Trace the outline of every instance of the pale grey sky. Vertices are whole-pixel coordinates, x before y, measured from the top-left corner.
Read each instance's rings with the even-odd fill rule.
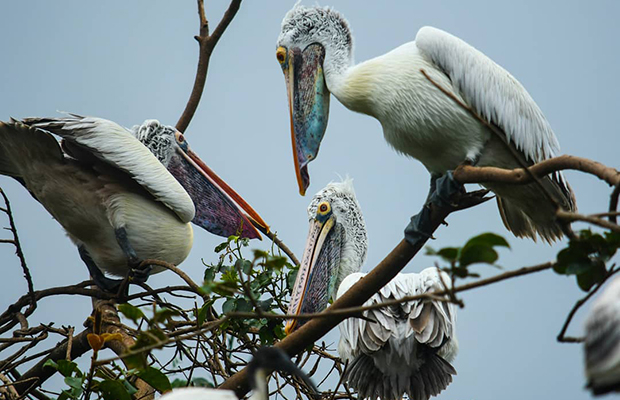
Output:
[[[419,162],[397,155],[383,140],[380,125],[369,117],[352,113],[332,98],[329,126],[318,159],[310,164],[311,183],[306,198],[298,195],[292,157],[285,84],[274,54],[282,17],[293,6],[293,1],[246,1],[214,52],[202,103],[186,134],[193,149],[250,203],[298,255],[302,252],[307,230],[306,206],[313,194],[340,174],[353,176],[368,228],[370,245],[366,271],[375,265],[398,243],[410,216],[418,211],[426,196],[429,177]],[[198,27],[195,1],[119,1],[93,2],[59,0],[52,2],[1,2],[0,118],[55,115],[57,110],[108,118],[128,127],[153,117],[173,126],[185,105],[194,77],[197,53],[194,37]],[[620,1],[601,1],[391,1],[371,2],[331,0],[330,4],[346,16],[354,32],[356,61],[374,57],[414,38],[418,28],[429,24],[453,33],[484,52],[520,80],[540,106],[558,136],[563,152],[596,159],[617,167],[618,128],[614,121],[620,107],[618,75],[620,68],[618,52]],[[454,363],[459,375],[439,399],[585,399],[590,397],[583,387],[581,346],[556,343],[555,338],[572,304],[583,295],[571,279],[547,271],[463,294],[466,308],[459,311],[457,329],[461,350]],[[72,284],[88,277],[75,249],[56,222],[14,181],[0,176],[0,184],[9,194],[36,289]],[[439,228],[433,247],[464,244],[465,239],[488,230],[507,236],[513,250],[501,252],[500,263],[506,270],[553,260],[559,247],[513,238],[503,227],[493,202],[449,217],[449,227]],[[601,181],[570,171],[567,176],[576,193],[579,209],[586,213],[606,210],[609,191]],[[79,326],[91,308],[87,298],[67,298],[38,308],[36,317]],[[1,309],[25,292],[25,283],[11,246],[0,246],[3,277],[0,287]],[[220,239],[195,228],[195,248],[182,266],[196,281],[203,275],[200,260],[215,261],[213,249]],[[207,1],[206,9],[214,29],[227,1]],[[404,269],[411,273],[432,265],[433,259],[419,256]],[[155,286],[168,284],[171,274],[161,273],[149,282]],[[582,334],[582,311],[570,329],[572,335]],[[498,271],[482,266],[476,268],[485,275]],[[334,330],[325,340],[338,341]]]

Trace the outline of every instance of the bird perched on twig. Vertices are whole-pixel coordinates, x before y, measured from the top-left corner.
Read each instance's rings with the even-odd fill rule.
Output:
[[[419,30],[416,39],[380,56],[358,64],[353,63],[353,37],[348,23],[342,15],[331,8],[307,7],[296,4],[284,17],[277,43],[276,55],[285,76],[288,97],[296,172],[300,193],[304,194],[309,184],[308,164],[317,157],[320,144],[327,126],[330,92],[348,109],[372,116],[380,121],[386,141],[398,152],[419,160],[431,174],[431,187],[429,199],[436,194],[448,201],[452,194],[463,190],[463,186],[451,178],[451,171],[463,163],[512,169],[531,165],[555,156],[559,151],[558,141],[543,113],[525,89],[513,76],[482,53],[458,38],[436,28],[424,27]],[[569,211],[576,210],[574,194],[560,172],[526,185],[483,183],[496,194],[499,210],[505,226],[518,237],[541,238],[550,242],[562,236],[564,228],[555,217],[558,208]],[[406,238],[413,243],[416,232],[424,231],[424,218],[411,222],[406,231]],[[449,179],[438,182],[445,187],[436,187],[438,177],[447,173]]]
[[[263,219],[191,150],[182,133],[155,120],[148,120],[130,131],[109,120],[70,114],[62,118],[30,118],[20,121],[0,122],[0,174],[11,176],[23,184],[30,192],[63,227],[78,249],[96,284],[105,290],[116,291],[120,282],[104,276],[104,272],[123,277],[132,272],[134,280],[145,281],[150,272],[160,272],[164,268],[156,266],[142,270],[136,268],[144,259],[156,259],[177,265],[187,257],[194,241],[191,222],[217,235],[226,237],[236,234],[250,238],[261,238],[253,223],[266,228]],[[63,138],[61,145],[53,135]]]
[[[341,336],[338,348],[339,356],[349,364],[344,376],[349,385],[357,391],[362,399],[400,400],[405,393],[413,400],[426,400],[438,394],[449,385],[456,372],[450,364],[458,350],[455,328],[456,312],[454,304],[439,300],[415,300],[362,312],[365,318],[350,317],[339,325]],[[329,299],[340,297],[367,274],[359,272],[366,256],[367,248],[367,234],[360,207],[356,199],[351,179],[340,183],[331,183],[315,195],[308,208],[310,230],[291,298],[289,314],[297,314],[321,312],[327,307]],[[400,298],[443,290],[451,285],[449,275],[434,268],[427,268],[419,273],[399,274],[363,305],[373,305]],[[292,319],[287,321],[286,332],[291,333],[302,322]]]

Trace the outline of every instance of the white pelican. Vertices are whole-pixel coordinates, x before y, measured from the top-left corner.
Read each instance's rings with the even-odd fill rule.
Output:
[[[372,116],[380,121],[386,141],[397,151],[420,160],[431,174],[431,192],[435,189],[434,180],[464,162],[482,166],[515,168],[521,167],[507,146],[512,147],[528,165],[553,157],[559,150],[559,144],[549,124],[534,101],[520,83],[505,70],[483,54],[460,39],[436,28],[422,27],[414,40],[383,55],[358,64],[353,64],[353,41],[348,22],[335,9],[315,7],[307,8],[298,4],[285,15],[277,42],[276,55],[284,73],[287,87],[295,164],[300,193],[304,194],[309,184],[308,163],[316,158],[327,124],[330,92],[348,109]],[[521,186],[489,184],[485,186],[495,192],[502,219],[507,228],[517,236],[536,239],[537,234],[547,241],[553,241],[563,234],[555,218],[556,207],[535,184]],[[560,207],[567,210],[576,210],[573,193],[562,175],[558,173],[542,179],[542,185]],[[422,70],[435,82],[503,133],[501,138],[492,134],[487,127],[440,90],[422,74]]]
[[[249,383],[253,394],[247,400],[268,400],[268,392],[267,375],[273,370],[294,374],[302,378],[316,393],[318,391],[308,376],[295,365],[286,354],[281,349],[273,347],[265,347],[259,349],[248,365],[248,376],[252,378]],[[159,398],[162,400],[237,400],[238,398],[234,391],[193,387],[175,389]]]
[[[586,331],[585,340],[585,372],[588,382],[589,389],[596,395],[604,394],[613,391],[620,392],[620,278],[615,278],[604,290],[594,303],[586,319],[585,327]]]
[[[456,312],[453,304],[440,301],[408,301],[395,306],[366,311],[363,315],[377,322],[351,317],[339,325],[341,336],[338,349],[341,358],[349,363],[345,378],[350,386],[358,391],[361,399],[401,399],[405,392],[411,400],[425,400],[439,393],[448,386],[456,372],[450,363],[457,354],[458,345],[455,334]],[[339,297],[366,275],[359,271],[365,259],[367,248],[367,235],[361,210],[355,196],[351,180],[340,183],[331,183],[315,195],[308,209],[310,224],[310,231],[291,298],[289,314],[321,312],[326,307],[329,299]],[[364,304],[370,305],[404,297],[444,289],[443,282],[450,286],[450,277],[434,268],[428,268],[417,274],[399,274]],[[288,334],[301,323],[290,319],[284,329]]]
[[[22,183],[30,192],[63,227],[78,249],[97,284],[106,290],[113,290],[118,283],[105,277],[101,271],[123,277],[143,259],[158,259],[177,265],[186,258],[192,246],[193,234],[190,221],[217,235],[228,236],[239,232],[248,239],[261,237],[250,220],[267,227],[259,215],[237,194],[206,166],[190,148],[181,133],[154,120],[149,120],[130,131],[110,121],[98,118],[69,115],[64,118],[30,118],[23,121],[0,122],[0,173],[13,177]],[[50,132],[63,138],[61,147]],[[152,272],[160,272],[163,268],[155,266]],[[140,278],[147,279],[149,270]]]

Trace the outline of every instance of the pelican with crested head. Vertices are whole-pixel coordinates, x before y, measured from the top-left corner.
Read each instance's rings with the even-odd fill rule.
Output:
[[[130,130],[108,120],[69,114],[63,118],[28,118],[21,121],[0,122],[0,174],[11,176],[24,185],[30,192],[63,227],[74,243],[97,285],[106,290],[115,291],[119,282],[106,277],[103,272],[124,277],[146,259],[155,259],[178,265],[187,257],[194,241],[190,221],[214,234],[227,237],[236,234],[249,238],[261,238],[253,223],[266,228],[265,222],[243,199],[208,167],[190,148],[182,133],[155,120],[148,120]],[[155,266],[145,271],[136,270],[135,280],[146,280],[148,274],[163,271],[162,267]],[[53,135],[63,138],[61,146]]]
[[[458,38],[436,28],[422,27],[414,40],[383,55],[358,64],[353,63],[353,40],[348,23],[343,16],[331,8],[307,7],[297,4],[284,17],[277,43],[276,57],[284,73],[288,97],[295,167],[300,193],[304,194],[309,184],[308,164],[317,157],[321,141],[327,127],[330,93],[350,110],[370,115],[380,121],[386,141],[397,151],[421,161],[431,175],[431,193],[435,190],[435,180],[465,162],[480,166],[491,166],[510,169],[533,164],[552,157],[560,151],[558,141],[542,112],[522,85],[505,70],[482,53]],[[521,185],[483,184],[496,193],[501,217],[506,227],[518,237],[542,238],[550,242],[562,236],[562,228],[555,218],[557,206],[570,211],[576,210],[574,194],[560,172],[540,179],[542,188],[536,184]],[[497,127],[502,134],[494,136],[489,128],[455,100],[470,108],[482,120]],[[441,91],[435,84],[443,88],[449,95]],[[459,190],[463,185],[451,185]]]
[[[349,363],[345,375],[348,385],[358,391],[361,399],[400,400],[405,393],[413,400],[425,400],[438,394],[448,386],[456,372],[450,364],[458,350],[455,328],[456,312],[454,305],[443,301],[418,301],[405,301],[393,306],[364,311],[365,319],[350,317],[339,325],[341,337],[338,347],[339,356]],[[337,183],[331,183],[315,195],[308,208],[310,230],[291,298],[289,314],[311,313],[320,312],[327,307],[329,299],[340,297],[367,274],[359,272],[367,254],[367,234],[363,217],[350,179]],[[427,268],[419,273],[399,274],[363,305],[371,305],[408,296],[443,290],[451,282],[448,275],[434,268]],[[295,330],[303,322],[290,318],[285,329],[287,334]]]

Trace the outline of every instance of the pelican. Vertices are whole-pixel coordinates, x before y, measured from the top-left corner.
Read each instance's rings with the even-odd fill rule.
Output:
[[[339,356],[349,363],[345,377],[349,385],[359,393],[361,399],[400,400],[405,393],[413,400],[426,400],[439,393],[448,386],[456,372],[450,363],[456,355],[459,346],[455,335],[456,312],[453,304],[440,301],[408,301],[395,306],[365,311],[363,315],[376,322],[351,317],[339,325],[341,336],[338,347]],[[310,230],[291,298],[288,314],[321,312],[326,307],[329,299],[340,297],[367,274],[359,272],[366,256],[367,248],[367,234],[360,207],[356,199],[351,179],[336,183],[331,183],[315,195],[308,208]],[[419,273],[399,274],[364,304],[371,305],[408,296],[441,290],[450,285],[450,277],[434,268],[428,268]],[[287,321],[285,332],[290,333],[301,323],[293,319]]]
[[[584,349],[585,357],[585,372],[588,382],[588,388],[596,395],[620,391],[620,278],[615,278],[605,289],[595,302],[586,318],[585,327],[586,332]]]
[[[276,57],[284,73],[287,89],[296,174],[300,192],[303,196],[309,184],[308,163],[317,157],[321,141],[327,127],[330,92],[348,109],[377,118],[382,126],[385,139],[396,151],[419,160],[431,174],[431,194],[435,192],[436,179],[464,163],[513,169],[521,166],[515,156],[519,156],[527,166],[550,158],[559,152],[559,142],[542,112],[522,85],[505,70],[482,53],[455,36],[433,27],[423,27],[418,31],[416,39],[380,56],[358,64],[353,63],[353,39],[348,23],[342,15],[330,8],[306,7],[297,4],[284,17],[277,43]],[[519,186],[490,183],[483,185],[495,192],[501,217],[507,229],[518,237],[542,238],[550,243],[562,236],[561,227],[555,219],[556,203],[563,209],[571,211],[576,209],[573,192],[561,173],[541,179],[544,190],[535,184]],[[471,109],[483,120],[499,129],[502,135],[495,135],[480,121],[455,101],[455,99]],[[435,84],[443,88],[449,95],[443,93]],[[410,226],[413,231],[418,231],[417,226]],[[547,199],[545,192],[554,200]]]
[[[23,184],[29,191],[63,227],[76,246],[97,285],[110,292],[118,286],[118,281],[106,277],[103,273],[124,277],[144,259],[156,259],[177,265],[187,257],[194,241],[191,222],[215,234],[226,237],[238,233],[247,238],[261,238],[252,221],[263,227],[267,226],[259,215],[191,150],[183,135],[174,128],[162,125],[157,120],[148,120],[130,131],[109,120],[70,114],[63,118],[30,118],[20,121],[0,122],[0,173],[14,178]],[[139,280],[146,280],[148,274],[163,271],[162,267],[156,266],[135,276]],[[61,147],[52,134],[63,138]]]
[[[268,400],[268,392],[267,377],[271,369],[297,375],[305,381],[314,391],[318,393],[318,391],[308,376],[299,369],[281,349],[273,347],[265,347],[259,349],[248,365],[248,376],[252,378],[249,383],[253,393],[248,400]],[[162,400],[239,400],[234,391],[193,387],[175,389],[159,398]]]

